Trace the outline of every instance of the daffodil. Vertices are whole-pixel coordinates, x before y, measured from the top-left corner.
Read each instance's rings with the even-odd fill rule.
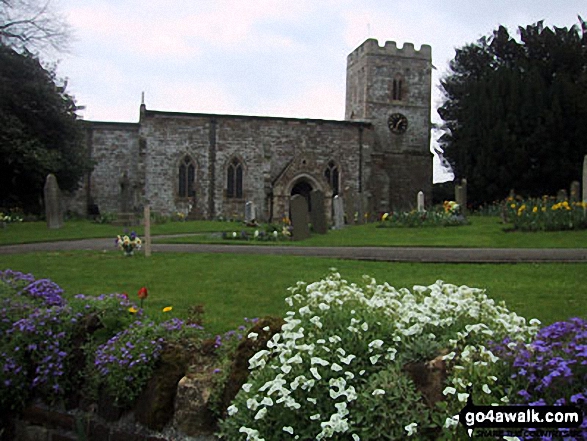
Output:
[[[164,307],[162,310],[162,312],[168,312],[172,311],[173,307],[172,309],[172,306],[166,306],[168,307]]]
[[[139,310],[134,307],[130,307],[128,310],[130,313],[135,314],[138,312],[138,311]]]

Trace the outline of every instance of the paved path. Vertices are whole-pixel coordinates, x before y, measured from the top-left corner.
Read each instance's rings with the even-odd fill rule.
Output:
[[[567,249],[514,249],[492,248],[436,248],[414,247],[323,247],[277,246],[201,244],[160,244],[156,243],[152,245],[153,253],[163,252],[190,253],[223,253],[277,255],[286,255],[378,261],[403,262],[473,263],[560,262],[587,262],[587,248]],[[0,255],[42,251],[43,252],[74,250],[91,250],[98,251],[115,249],[112,239],[89,239],[80,240],[0,246]]]

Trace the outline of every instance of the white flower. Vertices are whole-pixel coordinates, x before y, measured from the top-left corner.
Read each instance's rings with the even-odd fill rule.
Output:
[[[336,372],[339,371],[341,371],[343,368],[339,365],[336,363],[332,363],[331,365],[331,369]]]
[[[467,393],[458,393],[457,395],[459,403],[460,402],[466,402],[466,401],[469,396],[469,394]]]
[[[246,383],[242,385],[242,389],[246,392],[249,392],[252,386],[252,384],[250,383]]]
[[[385,342],[381,341],[383,340],[377,339],[369,343],[368,346],[370,348],[380,348],[383,344]]]
[[[367,322],[364,322],[361,326],[361,328],[364,329],[362,330],[366,332],[367,331],[369,327]]]
[[[247,338],[251,339],[252,340],[256,340],[258,336],[258,333],[252,332],[248,334]]]
[[[263,331],[267,332],[271,329],[270,328],[269,326],[265,326],[263,329]]]
[[[299,312],[301,316],[307,315],[312,313],[308,305],[305,306],[299,309]]]
[[[272,406],[273,404],[273,400],[269,397],[264,397],[260,404],[266,406]]]
[[[382,389],[375,389],[372,393],[373,396],[382,395],[386,394],[384,393],[386,392]]]
[[[328,366],[329,364],[329,362],[319,357],[311,357],[311,363],[312,365],[317,364],[324,366]]]
[[[491,394],[491,391],[487,384],[484,384],[482,387],[483,392],[485,392],[487,394]]]
[[[448,386],[443,391],[443,395],[454,394],[456,393],[456,389],[454,387]]]
[[[265,416],[267,412],[267,408],[263,407],[257,412],[254,418],[256,420],[261,419]]]
[[[311,419],[309,420],[316,420],[321,418],[321,416],[318,412],[318,414],[311,415],[309,418]]]
[[[246,404],[248,409],[253,410],[253,411],[257,409],[259,405],[259,403],[253,398],[248,398]]]
[[[381,356],[380,354],[376,354],[378,355],[374,355],[370,357],[371,364],[373,364],[373,365],[377,363],[377,362]]]
[[[360,437],[356,434],[352,434],[353,441],[360,441]]]
[[[228,415],[231,416],[237,413],[238,411],[238,407],[234,406],[236,405],[232,405],[228,407],[227,410]]]
[[[408,435],[409,437],[417,432],[417,423],[414,422],[404,427]]]
[[[352,354],[349,354],[349,355],[343,358],[339,358],[341,362],[346,364],[349,365],[351,361],[355,358],[356,358],[356,356]]]
[[[292,427],[290,426],[285,426],[281,429],[284,431],[293,435],[294,431]]]
[[[309,369],[311,370],[310,371],[314,377],[315,378],[318,380],[320,380],[322,378],[318,372],[317,368],[313,367]]]

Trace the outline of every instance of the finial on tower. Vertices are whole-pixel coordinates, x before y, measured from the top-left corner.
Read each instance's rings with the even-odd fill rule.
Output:
[[[145,105],[145,93],[146,92],[142,91],[141,96],[141,105]]]

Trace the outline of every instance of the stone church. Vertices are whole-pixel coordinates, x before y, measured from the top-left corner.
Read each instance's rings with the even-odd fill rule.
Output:
[[[143,101],[138,123],[85,122],[87,146],[95,165],[70,203],[70,209],[80,212],[123,213],[139,212],[145,204],[150,204],[152,211],[165,215],[181,213],[197,219],[243,218],[247,201],[253,201],[257,208],[257,219],[261,221],[279,220],[288,215],[290,198],[296,193],[308,197],[313,188],[324,192],[327,213],[331,213],[332,199],[337,194],[354,206],[350,210],[370,214],[415,208],[418,192],[423,191],[427,200],[431,200],[432,180],[432,155],[430,151],[431,113],[431,47],[425,44],[418,51],[409,42],[398,48],[395,42],[386,42],[383,48],[375,39],[368,39],[347,57],[346,101],[345,120],[329,120],[237,115],[168,112],[147,109]]]

